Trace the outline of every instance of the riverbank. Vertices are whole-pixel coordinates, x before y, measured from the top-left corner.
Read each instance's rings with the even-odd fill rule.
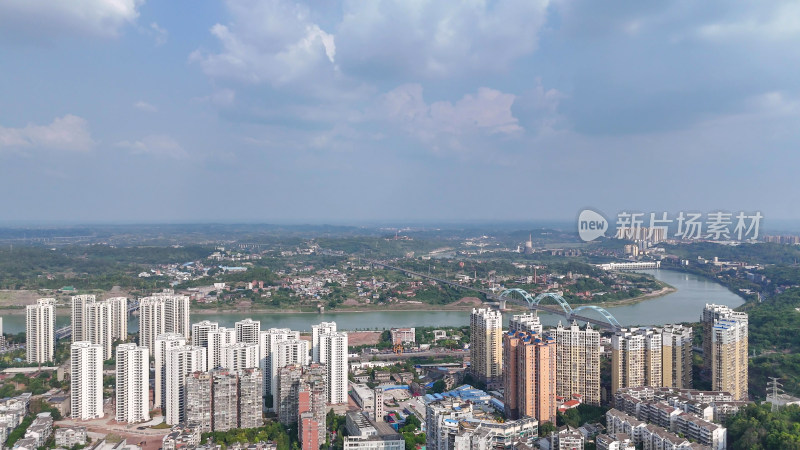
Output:
[[[0,308],[0,316],[25,316],[27,310],[23,307],[14,307],[10,308]],[[56,311],[56,316],[65,315],[63,314],[70,315],[72,309],[63,307],[57,307],[55,311]]]
[[[677,291],[677,289],[669,285],[665,285],[662,289],[631,298],[607,302],[594,303],[576,304],[572,306],[595,305],[606,307],[612,307],[630,305],[653,299],[667,295]]]
[[[356,307],[341,306],[333,309],[326,308],[324,312],[335,313],[359,313],[382,312],[417,312],[440,311],[470,311],[475,307],[479,307],[484,304],[476,297],[465,297],[456,302],[448,305],[437,305],[418,302],[410,302],[387,305],[360,305]],[[262,307],[251,307],[245,308],[196,308],[192,310],[192,314],[205,315],[239,313],[307,314],[321,314],[317,310]],[[664,296],[676,292],[676,288],[665,282],[659,281],[662,288],[656,291],[630,298],[604,302],[569,303],[574,307],[588,305],[594,305],[606,307],[612,307],[630,305]],[[526,312],[528,308],[518,305],[508,304],[506,311],[516,312]]]
[[[465,297],[455,303],[447,305],[437,305],[418,302],[410,302],[387,305],[361,305],[354,307],[342,306],[335,308],[326,308],[324,312],[333,313],[361,313],[384,312],[419,312],[442,311],[465,312],[483,304],[479,299],[472,297]],[[246,314],[320,314],[319,311],[306,308],[281,308],[258,306],[243,307],[209,308],[194,307],[191,311],[193,315]],[[570,303],[573,306],[594,305],[606,307],[610,307],[630,305],[667,295],[677,291],[674,287],[662,282],[663,288],[659,290],[631,298],[605,302]],[[0,308],[0,315],[25,315],[25,307],[13,307],[11,308]],[[523,312],[528,310],[523,306],[509,304],[506,310],[512,312]],[[56,315],[71,314],[70,308],[60,307],[56,309]]]
[[[746,302],[753,302],[758,300],[757,294],[745,294],[739,290],[740,287],[753,288],[753,286],[741,286],[741,281],[730,277],[722,277],[715,273],[704,270],[699,267],[679,266],[671,267],[666,267],[662,270],[669,270],[681,273],[689,274],[704,278],[712,282],[719,284],[727,289],[732,293],[743,299]]]
[[[261,314],[267,313],[272,314],[298,314],[321,315],[328,313],[369,313],[392,312],[420,312],[443,311],[460,312],[471,311],[474,306],[454,305],[442,305],[414,304],[412,305],[401,305],[375,306],[367,308],[360,307],[352,308],[338,308],[332,309],[326,308],[324,312],[283,308],[279,309],[273,308],[264,308],[254,307],[243,309],[234,309],[230,308],[216,309],[192,309],[192,315],[202,315],[231,314],[231,313],[244,314],[248,313]],[[513,310],[526,310],[521,306],[513,305]]]
[[[380,330],[396,327],[468,327],[471,306],[464,304],[459,307],[435,305],[406,304],[399,307],[395,304],[380,306],[359,307],[355,305],[349,309],[326,309],[323,314],[307,309],[301,312],[271,309],[247,309],[230,307],[221,309],[192,309],[192,322],[206,319],[218,322],[220,326],[231,327],[238,321],[248,318],[261,321],[262,329],[275,328],[287,328],[303,331],[310,331],[312,326],[322,321],[335,321],[341,330]],[[743,304],[741,297],[733,294],[724,286],[701,277],[669,270],[654,270],[647,272],[663,284],[653,292],[636,298],[622,300],[623,305],[611,306],[618,302],[592,303],[606,309],[624,326],[663,325],[669,323],[697,322],[706,303],[722,304],[734,308]],[[14,334],[25,331],[25,317],[23,313],[4,317],[3,326],[6,333]],[[539,316],[544,326],[555,326],[564,320],[563,315],[540,312]],[[69,311],[58,311],[56,327],[68,325],[70,320]],[[128,325],[129,330],[132,334],[138,330],[139,316],[131,315]],[[508,321],[515,311],[526,311],[522,306],[503,315],[504,321]],[[600,317],[599,313],[585,311],[590,315]]]

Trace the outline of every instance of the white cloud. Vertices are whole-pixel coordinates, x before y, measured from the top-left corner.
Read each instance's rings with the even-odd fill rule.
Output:
[[[313,18],[319,16],[331,17],[330,12],[319,12],[324,7],[313,2],[308,6],[288,0],[228,0],[226,4],[231,17],[230,23],[213,25],[211,32],[221,44],[221,51],[195,50],[189,60],[199,63],[207,75],[253,83],[269,83],[279,85],[310,78],[318,82],[329,82],[329,78],[340,77],[350,80],[392,79],[409,75],[436,78],[457,76],[469,71],[506,71],[516,59],[531,53],[537,48],[539,31],[545,24],[549,0],[512,0],[494,3],[476,0],[453,3],[430,0],[409,1],[405,0],[345,1],[341,17],[326,29]]]
[[[134,154],[139,154],[152,155],[158,157],[177,159],[183,159],[188,158],[188,154],[182,146],[174,139],[168,136],[160,135],[150,135],[136,141],[122,141],[115,144],[119,147],[129,149]]]
[[[38,125],[30,124],[22,128],[8,128],[0,126],[0,150],[7,149],[23,151],[27,149],[40,150],[60,150],[82,152],[90,150],[95,143],[90,134],[87,121],[80,117],[68,114],[60,118],[56,118],[50,125]]]
[[[137,109],[147,112],[157,112],[158,108],[155,106],[147,102],[143,101],[138,101],[133,104],[133,106]]]
[[[160,26],[156,22],[152,22],[149,27],[148,32],[154,39],[156,46],[160,46],[165,44],[168,39],[168,31]]]
[[[524,131],[510,110],[516,96],[485,87],[479,88],[476,94],[467,94],[455,103],[440,101],[429,104],[424,101],[422,85],[416,84],[405,84],[387,93],[382,97],[381,108],[385,118],[400,126],[403,130],[438,149],[443,145],[454,148],[461,148],[463,144],[461,138],[470,136],[511,135]]]
[[[195,98],[193,101],[206,102],[218,107],[229,107],[233,105],[236,97],[236,92],[231,89],[224,88],[216,91],[209,95],[203,97]]]
[[[136,21],[139,15],[138,7],[143,4],[145,0],[53,0],[49,1],[37,0],[2,0],[0,4],[0,29],[10,30],[36,38],[78,34],[94,36],[113,37],[119,35],[121,28]]]
[[[303,5],[285,0],[256,1],[252,0],[235,1],[229,0],[227,6],[233,19],[229,25],[217,24],[211,28],[211,33],[219,39],[223,49],[218,53],[197,50],[190,55],[190,61],[198,62],[208,76],[235,79],[250,83],[268,83],[280,85],[317,73],[322,70],[332,70],[334,66],[336,47],[333,36],[322,29],[310,19],[310,10]]]
[[[377,0],[371,1],[345,0],[344,15],[336,33],[339,62],[344,72],[363,71],[389,78],[399,75],[450,77],[462,74],[464,70],[493,71],[505,71],[516,58],[532,53],[537,47],[539,31],[545,23],[549,0],[511,0],[496,2],[473,0],[450,2],[435,0]]]
[[[560,103],[566,96],[558,90],[553,88],[546,89],[543,85],[541,79],[537,79],[534,87],[522,93],[514,102],[514,108],[521,123],[526,129],[541,133],[551,132],[561,130],[564,125],[565,119],[559,110]]]
[[[752,9],[748,9],[737,17],[718,21],[701,26],[698,30],[699,36],[712,40],[725,40],[734,38],[778,40],[792,39],[800,36],[800,4],[793,1],[777,4],[769,2],[763,3],[756,2],[751,4]]]

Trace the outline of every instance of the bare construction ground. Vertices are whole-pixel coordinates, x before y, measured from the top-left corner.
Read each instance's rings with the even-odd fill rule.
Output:
[[[38,298],[55,298],[59,308],[68,307],[71,295],[57,290],[42,289],[38,290],[0,290],[0,310],[3,310],[3,314],[24,314],[26,305],[35,304]],[[114,286],[110,291],[92,291],[99,299],[103,299],[118,296],[128,296],[127,292],[118,286]]]

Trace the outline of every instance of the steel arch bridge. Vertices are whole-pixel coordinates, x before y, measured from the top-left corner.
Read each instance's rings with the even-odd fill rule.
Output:
[[[563,315],[569,320],[576,319],[584,321],[592,321],[592,320],[579,314],[579,312],[586,310],[591,310],[600,313],[612,328],[619,329],[623,327],[612,314],[605,309],[601,307],[593,305],[583,305],[573,309],[563,297],[554,293],[542,293],[535,297],[523,289],[515,288],[507,289],[500,294],[498,298],[501,300],[508,298],[515,293],[521,295],[527,302],[530,309],[540,309],[539,306],[542,300],[548,299],[552,299],[560,306],[563,311]]]

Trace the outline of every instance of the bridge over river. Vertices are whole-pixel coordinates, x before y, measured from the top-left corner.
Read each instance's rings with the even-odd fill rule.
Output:
[[[521,289],[506,289],[498,293],[464,285],[460,283],[413,271],[376,260],[366,260],[370,264],[392,270],[401,272],[407,275],[433,281],[459,289],[475,292],[483,295],[489,304],[504,310],[509,303],[525,306],[534,311],[542,311],[563,316],[569,321],[576,320],[592,324],[592,325],[613,331],[617,331],[622,327],[615,317],[604,308],[593,305],[582,305],[573,309],[563,297],[555,293],[542,293],[535,297]],[[584,314],[589,312],[595,312],[600,314],[603,318],[589,317]],[[553,300],[556,305],[542,304],[542,300]]]

